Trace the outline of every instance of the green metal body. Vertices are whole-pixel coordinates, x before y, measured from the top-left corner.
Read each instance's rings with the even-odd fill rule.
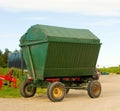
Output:
[[[27,67],[30,73],[30,76],[36,79],[44,80],[44,78],[59,77],[75,77],[88,76],[92,76],[94,73],[99,51],[101,44],[99,39],[92,33],[88,30],[82,29],[75,29],[59,27],[42,25],[35,25],[28,29],[28,31],[22,36],[20,40],[20,44]]]

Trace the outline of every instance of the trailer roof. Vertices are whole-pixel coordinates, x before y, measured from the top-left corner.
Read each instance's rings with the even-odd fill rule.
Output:
[[[100,43],[99,37],[98,39],[92,32],[87,29],[77,29],[71,28],[59,27],[55,26],[41,25],[33,25],[35,26],[31,26],[26,33],[22,36],[20,40],[21,44],[24,44],[26,40],[27,41],[46,41],[61,42],[65,42],[80,43],[85,43],[96,44]]]

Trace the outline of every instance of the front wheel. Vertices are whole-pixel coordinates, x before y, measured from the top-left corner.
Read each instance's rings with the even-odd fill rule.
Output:
[[[65,84],[63,84],[60,82],[55,82],[53,83],[48,86],[47,93],[48,98],[53,102],[57,102],[62,101],[64,97],[66,94],[66,89],[64,85]]]
[[[91,81],[88,85],[88,89],[87,87],[88,93],[88,95],[92,98],[96,98],[100,96],[101,92],[101,84],[96,80]]]
[[[32,82],[27,80],[23,82],[20,87],[20,93],[24,98],[25,96],[25,98],[34,96],[36,92],[36,87],[34,87]]]

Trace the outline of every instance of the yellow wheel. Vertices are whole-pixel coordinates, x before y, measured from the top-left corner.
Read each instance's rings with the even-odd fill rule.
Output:
[[[63,94],[63,89],[59,86],[58,86],[54,88],[53,91],[53,96],[57,98],[60,98]]]
[[[101,87],[100,83],[96,80],[92,81],[88,84],[88,95],[92,98],[96,98],[100,96],[101,92]]]
[[[48,86],[47,93],[48,97],[51,101],[56,102],[63,100],[64,97],[66,93],[66,90],[64,84],[63,84],[60,82],[55,82],[53,83]]]

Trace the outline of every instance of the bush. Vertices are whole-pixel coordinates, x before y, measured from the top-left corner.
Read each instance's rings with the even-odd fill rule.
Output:
[[[20,92],[20,85],[23,81],[22,73],[20,69],[14,68],[0,68],[0,75],[6,75],[11,69],[15,72],[13,72],[13,76],[17,79],[17,88],[12,87],[14,86],[10,87],[5,85],[4,84],[1,90],[0,91],[0,97],[6,98],[21,97]],[[38,87],[36,95],[37,94],[45,94],[46,90],[47,89],[43,89],[39,88]],[[5,83],[3,82],[8,83],[8,81],[3,80],[2,79],[3,83]]]
[[[13,76],[17,79],[17,83],[19,86],[20,82],[21,80],[22,82],[22,73],[20,69],[15,68],[0,68],[0,75],[5,75],[12,69],[13,71]]]
[[[4,85],[3,85],[1,90],[0,91],[0,97],[20,97],[19,88],[20,85],[23,80],[22,79],[21,70],[16,68],[4,68],[0,68],[0,75],[5,75],[12,69],[13,71],[13,75],[17,80],[17,86],[16,90],[13,86],[13,83],[11,84],[12,86],[11,87]],[[2,80],[3,84],[6,83],[4,84],[9,84],[9,82],[4,80]]]
[[[101,72],[111,73],[120,74],[120,67],[110,67],[106,68],[100,68]]]

